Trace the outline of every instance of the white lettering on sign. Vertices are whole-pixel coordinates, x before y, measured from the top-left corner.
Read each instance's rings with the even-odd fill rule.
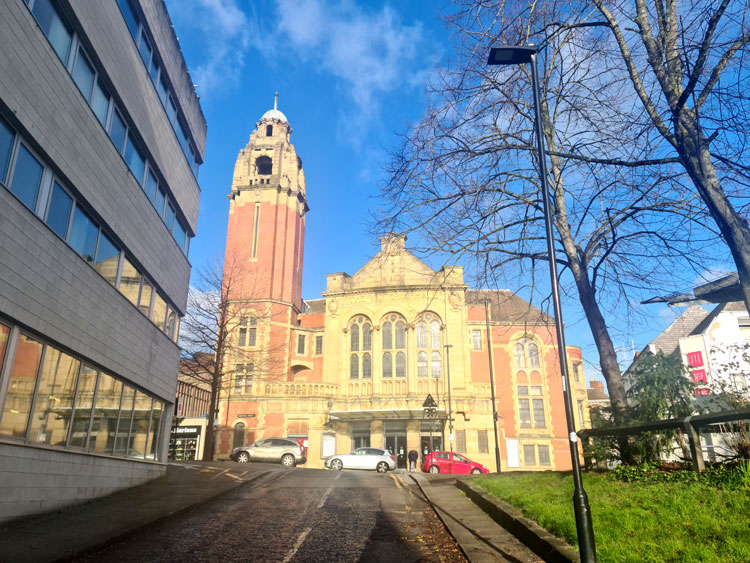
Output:
[[[200,427],[177,427],[172,430],[173,435],[174,434],[181,434],[196,433],[200,433]]]

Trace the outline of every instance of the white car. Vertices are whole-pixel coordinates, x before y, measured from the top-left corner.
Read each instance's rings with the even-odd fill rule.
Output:
[[[325,461],[325,466],[333,470],[354,469],[374,470],[380,473],[385,473],[396,468],[396,458],[390,451],[385,449],[365,447],[366,448],[359,448],[348,454],[339,454],[327,457]]]

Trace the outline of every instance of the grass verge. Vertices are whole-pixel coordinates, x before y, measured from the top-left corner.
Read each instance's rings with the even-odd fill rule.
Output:
[[[700,482],[663,482],[651,483],[618,481],[607,475],[588,473],[583,479],[592,514],[597,553],[600,562],[750,562],[750,489],[742,488],[731,490],[709,486]],[[471,481],[491,494],[522,510],[526,516],[536,521],[544,528],[577,547],[576,530],[572,503],[573,483],[571,473],[546,472],[527,474],[485,475]]]

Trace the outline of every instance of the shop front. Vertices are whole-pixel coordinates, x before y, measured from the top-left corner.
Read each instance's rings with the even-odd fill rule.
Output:
[[[202,459],[203,455],[205,432],[207,425],[207,418],[204,417],[200,418],[187,418],[180,421],[179,425],[172,427],[170,434],[169,448],[168,453],[168,459],[178,461],[193,461]]]

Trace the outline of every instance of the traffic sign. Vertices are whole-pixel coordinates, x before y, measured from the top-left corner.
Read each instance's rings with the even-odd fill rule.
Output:
[[[424,402],[423,405],[424,408],[433,407],[437,407],[437,404],[431,395],[432,394],[428,394],[427,397]]]

